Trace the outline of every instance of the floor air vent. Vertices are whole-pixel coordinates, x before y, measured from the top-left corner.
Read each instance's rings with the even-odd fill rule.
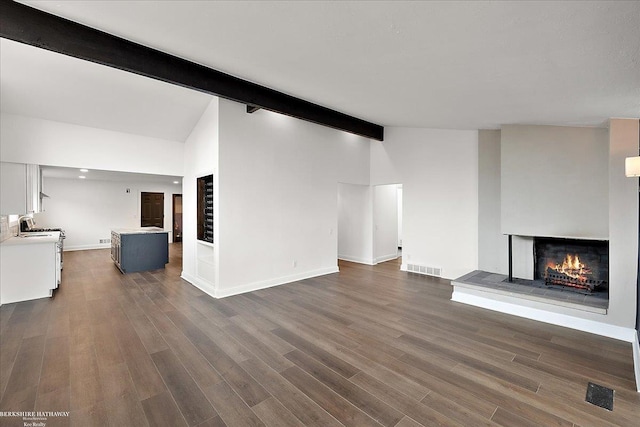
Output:
[[[407,264],[407,272],[411,272],[430,276],[441,277],[442,273],[441,268],[437,267],[433,267],[425,266],[414,264]]]
[[[615,390],[599,385],[589,382],[587,387],[586,400],[587,402],[611,411],[613,410],[613,406],[614,396]]]

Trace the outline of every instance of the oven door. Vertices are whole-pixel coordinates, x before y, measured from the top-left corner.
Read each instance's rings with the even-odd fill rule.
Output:
[[[55,288],[57,289],[59,286],[61,282],[62,256],[62,247],[61,243],[56,243],[56,279]]]

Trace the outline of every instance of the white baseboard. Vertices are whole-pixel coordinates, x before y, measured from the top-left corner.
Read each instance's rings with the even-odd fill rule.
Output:
[[[374,259],[370,259],[357,257],[346,255],[340,255],[339,253],[338,258],[340,260],[357,263],[369,265],[375,265]]]
[[[192,276],[182,271],[181,278],[189,283],[212,297],[216,298],[214,285],[213,285],[207,281],[197,278],[199,277]]]
[[[375,262],[376,264],[379,263],[397,259],[398,257],[397,251],[396,253],[390,254],[385,255],[381,256],[375,258]]]
[[[336,267],[332,267],[305,272],[294,275],[286,276],[242,285],[227,289],[218,290],[216,294],[216,298],[222,298],[230,296],[254,291],[293,282],[324,275],[339,272],[337,265]]]
[[[286,276],[242,285],[227,289],[215,289],[209,284],[193,276],[184,273],[180,274],[183,279],[214,298],[222,298],[272,287],[306,279],[339,272],[338,266],[315,270],[294,275]]]
[[[640,392],[640,344],[639,339],[640,341],[639,332],[635,330],[635,337],[632,344],[633,349],[632,349],[634,361],[634,366],[636,386],[638,392]]]
[[[384,255],[380,256],[376,258],[376,264],[383,262],[392,261],[390,260],[398,259],[398,254],[396,251],[396,253]]]
[[[487,309],[534,320],[591,333],[627,342],[633,342],[634,338],[637,340],[637,334],[635,329],[618,326],[572,316],[524,306],[515,303],[505,302],[470,294],[454,289],[451,300]]]
[[[105,249],[110,249],[111,247],[110,243],[105,244],[89,245],[64,246],[64,251],[78,251],[84,250]]]

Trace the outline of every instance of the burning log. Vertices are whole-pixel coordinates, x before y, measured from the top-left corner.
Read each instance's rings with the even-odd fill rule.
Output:
[[[545,274],[545,285],[552,285],[563,286],[585,290],[590,293],[600,286],[604,284],[605,280],[594,280],[587,277],[592,274],[591,269],[581,262],[578,255],[573,255],[567,254],[562,264],[552,264],[548,265]]]
[[[596,289],[604,284],[605,280],[595,280],[587,278],[583,276],[576,277],[557,271],[551,267],[547,267],[545,278],[545,285],[565,286],[585,290],[589,293],[593,292]]]

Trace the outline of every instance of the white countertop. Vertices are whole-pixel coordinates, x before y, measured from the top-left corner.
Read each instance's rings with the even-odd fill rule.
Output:
[[[156,227],[142,227],[140,228],[128,228],[112,229],[112,232],[119,234],[138,234],[159,233],[169,233],[162,228]]]
[[[4,246],[25,245],[31,244],[54,243],[58,242],[60,236],[60,232],[48,232],[36,233],[32,232],[30,233],[25,233],[18,236],[14,236],[4,241],[0,244]]]

